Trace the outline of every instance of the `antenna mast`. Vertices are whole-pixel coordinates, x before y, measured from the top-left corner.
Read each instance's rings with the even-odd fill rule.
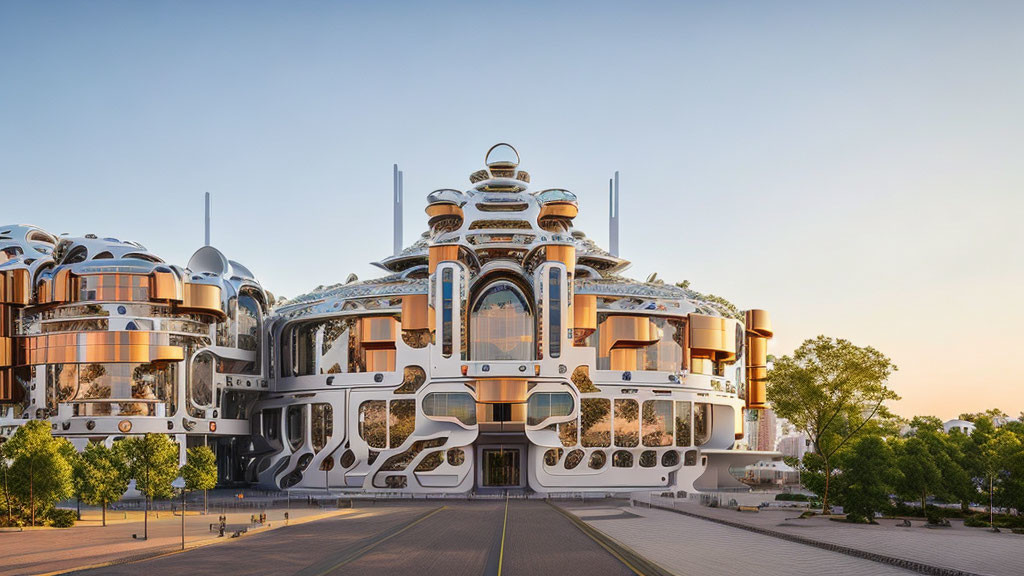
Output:
[[[211,246],[211,211],[212,205],[210,192],[205,192],[205,246]]]

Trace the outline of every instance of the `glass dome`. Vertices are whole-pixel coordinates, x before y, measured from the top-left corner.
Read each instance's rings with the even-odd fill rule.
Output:
[[[537,196],[538,201],[542,204],[553,202],[569,202],[575,204],[577,203],[577,198],[575,194],[567,190],[561,189],[550,189],[539,192]]]
[[[428,204],[447,203],[454,204],[461,207],[467,202],[464,194],[461,191],[452,189],[439,189],[428,194],[427,199]]]
[[[485,162],[488,167],[497,166],[518,166],[520,159],[518,154],[514,147],[506,143],[499,143],[492,147],[486,155]]]

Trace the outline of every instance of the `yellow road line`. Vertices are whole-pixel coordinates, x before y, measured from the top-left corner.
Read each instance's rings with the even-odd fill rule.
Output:
[[[499,562],[497,572],[497,576],[501,576],[503,559],[503,552],[506,533],[508,511],[509,497],[507,490],[506,493],[506,500],[503,524],[501,544],[499,554]]]

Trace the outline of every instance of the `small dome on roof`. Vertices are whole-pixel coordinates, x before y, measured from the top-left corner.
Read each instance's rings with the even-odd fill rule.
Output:
[[[513,167],[518,166],[520,159],[518,154],[514,147],[506,143],[500,143],[493,146],[487,153],[485,160],[485,164],[489,167]]]
[[[577,203],[577,198],[575,194],[567,190],[561,189],[548,189],[538,193],[536,197],[538,201],[542,204],[553,202],[569,202],[575,204]]]

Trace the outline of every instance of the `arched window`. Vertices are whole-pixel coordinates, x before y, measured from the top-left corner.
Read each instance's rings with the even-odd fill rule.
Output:
[[[534,322],[529,302],[521,290],[512,282],[501,280],[491,284],[477,297],[472,308],[470,331],[470,358],[475,361],[486,360],[534,360]]]

